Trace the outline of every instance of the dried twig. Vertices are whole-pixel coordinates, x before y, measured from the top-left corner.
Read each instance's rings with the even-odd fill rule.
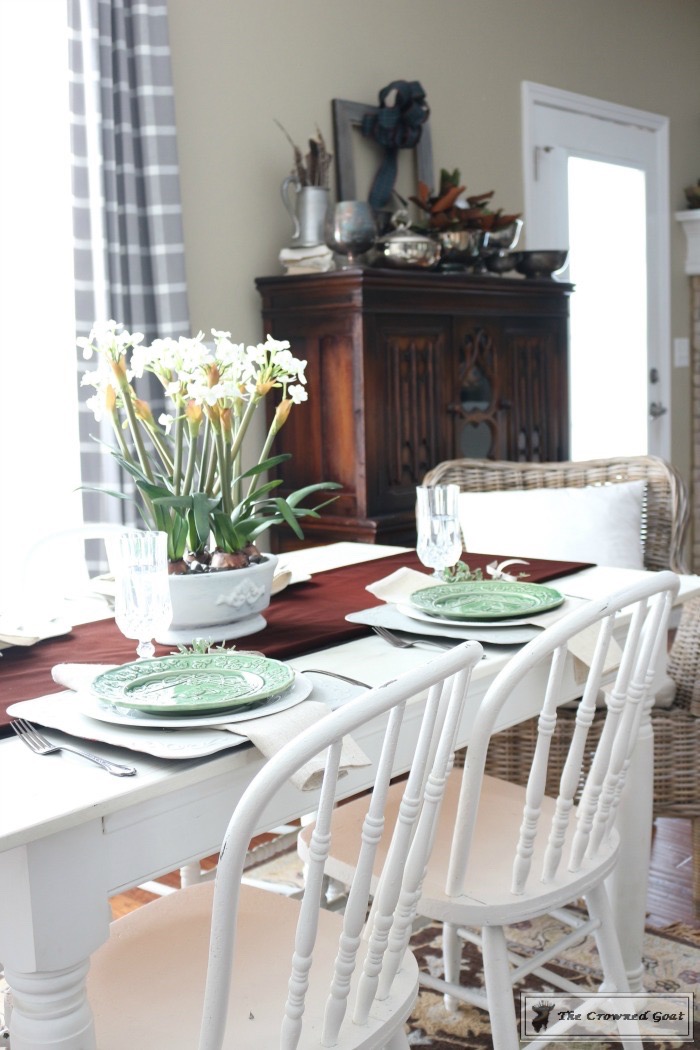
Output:
[[[315,186],[327,188],[329,184],[329,173],[332,156],[327,150],[326,145],[320,130],[316,127],[316,138],[309,139],[309,151],[304,158],[302,153],[282,124],[275,117],[275,122],[282,131],[292,147],[294,155],[294,166],[293,173],[300,187],[309,186]]]

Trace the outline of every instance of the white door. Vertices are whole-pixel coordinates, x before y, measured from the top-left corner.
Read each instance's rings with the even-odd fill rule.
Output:
[[[568,267],[559,277],[576,285],[571,299],[570,376],[571,459],[650,454],[670,457],[670,344],[668,158],[668,119],[531,83],[523,83],[523,126],[525,205],[524,239],[527,248],[569,248]]]

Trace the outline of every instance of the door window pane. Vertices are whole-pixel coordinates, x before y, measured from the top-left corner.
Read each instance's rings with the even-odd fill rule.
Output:
[[[571,457],[575,459],[604,458],[616,455],[642,455],[647,453],[648,394],[647,389],[646,208],[644,172],[635,168],[570,156],[568,163],[570,278],[576,289],[571,299],[570,364]]]

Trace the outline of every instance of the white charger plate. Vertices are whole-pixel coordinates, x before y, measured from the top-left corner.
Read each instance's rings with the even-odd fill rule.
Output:
[[[436,627],[442,624],[461,628],[468,627],[482,628],[486,627],[497,630],[507,627],[522,627],[526,625],[540,625],[540,617],[548,616],[548,613],[538,613],[531,617],[525,616],[509,619],[490,621],[480,620],[476,621],[456,620],[432,616],[415,607],[408,604],[398,604],[397,609],[404,615],[410,618]],[[565,598],[565,602],[558,606],[556,612],[562,611],[562,606],[567,603]]]
[[[295,672],[295,679],[291,688],[278,698],[245,711],[215,712],[204,715],[163,716],[149,715],[139,711],[130,712],[105,703],[97,697],[87,692],[79,694],[80,709],[83,714],[94,719],[112,724],[131,727],[158,728],[184,728],[226,726],[239,722],[248,721],[286,710],[302,702],[312,691],[313,683],[298,672]]]

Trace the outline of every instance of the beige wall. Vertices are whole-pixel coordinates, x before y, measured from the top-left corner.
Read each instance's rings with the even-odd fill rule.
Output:
[[[273,120],[278,119],[302,147],[317,125],[332,144],[331,98],[376,104],[379,90],[393,79],[420,80],[430,103],[434,167],[458,168],[472,193],[495,189],[495,202],[510,212],[523,207],[520,122],[520,84],[526,79],[670,117],[671,178],[670,213],[684,207],[683,186],[700,178],[700,4],[695,0],[296,0],[168,0],[180,153],[190,305],[193,328],[230,328],[236,339],[256,342],[261,334],[255,276],[279,273],[278,252],[289,241],[290,225],[279,196],[279,184],[291,167],[291,149]],[[690,386],[688,369],[673,369],[673,462],[689,477],[690,449]],[[672,337],[689,335],[689,296],[682,229],[672,220]],[[625,258],[624,215],[601,215],[601,245]]]

